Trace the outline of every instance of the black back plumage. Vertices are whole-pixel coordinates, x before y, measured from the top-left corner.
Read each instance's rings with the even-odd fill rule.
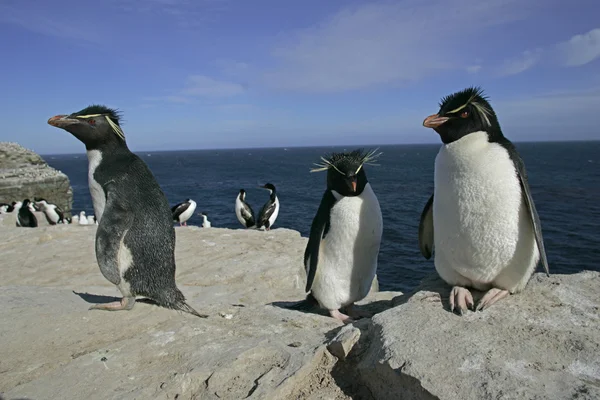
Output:
[[[272,190],[271,191],[270,196],[268,201],[264,204],[259,213],[257,224],[257,228],[259,229],[264,226],[270,229],[269,219],[275,211],[277,206],[276,201],[277,195],[275,185],[268,183],[262,187]]]
[[[190,199],[186,199],[186,201],[177,204],[171,208],[172,216],[172,217],[174,221],[178,221],[179,220],[179,216],[183,213],[190,207],[191,203],[190,204]]]
[[[22,205],[18,212],[18,215],[17,215],[19,226],[24,227],[32,227],[30,228],[38,227],[38,222],[36,217],[29,208],[30,200],[26,198],[22,203]]]
[[[238,196],[240,199],[242,206],[240,211],[242,217],[245,222],[245,228],[249,228],[253,227],[256,223],[254,210],[252,208],[249,203],[245,202],[245,189],[240,189]]]

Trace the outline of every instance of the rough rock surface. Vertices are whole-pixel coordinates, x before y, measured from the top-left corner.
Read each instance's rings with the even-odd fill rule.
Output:
[[[535,274],[525,291],[502,300],[483,312],[469,312],[463,317],[447,312],[449,287],[436,277],[423,281],[415,293],[397,297],[393,302],[397,306],[375,316],[368,330],[368,339],[362,343],[362,350],[353,351],[361,381],[367,385],[375,398],[424,399],[600,399],[600,272],[585,271],[574,275],[554,275],[547,277],[541,273]]]
[[[205,319],[140,302],[130,311],[88,311],[91,302],[108,301],[121,294],[100,273],[94,255],[94,237],[96,226],[60,225],[31,229],[17,228],[10,223],[0,227],[0,273],[2,277],[0,296],[0,391],[8,399],[208,399],[351,399],[330,373],[337,360],[326,351],[325,343],[342,327],[341,323],[327,316],[284,309],[278,303],[303,299],[304,274],[301,262],[306,239],[295,231],[284,229],[265,231],[188,227],[176,227],[177,283],[192,306],[210,317]],[[398,293],[371,293],[366,310],[380,311],[389,307]]]
[[[36,153],[23,147],[16,143],[8,142],[0,142],[0,202],[9,203],[13,201],[21,201],[28,197],[31,201],[35,197],[41,197],[58,205],[69,216],[71,211],[73,194],[68,177],[63,173],[51,167]]]

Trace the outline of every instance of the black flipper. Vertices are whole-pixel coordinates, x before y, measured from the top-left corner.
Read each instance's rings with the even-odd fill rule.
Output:
[[[246,222],[246,227],[249,228],[255,225],[256,224],[254,211],[253,210],[250,205],[244,202],[242,202],[241,214],[244,219]]]
[[[312,222],[309,240],[304,255],[304,263],[307,274],[307,282],[305,290],[306,292],[310,291],[317,269],[320,245],[322,240],[326,235],[329,229],[330,223],[330,212],[336,201],[335,197],[330,190],[326,190],[323,196],[316,214]]]
[[[105,210],[110,210],[110,213],[104,213],[101,221],[98,226],[96,234],[95,248],[96,258],[103,276],[109,281],[115,285],[119,284],[121,280],[118,258],[120,247],[125,235],[133,223],[133,214],[123,202],[126,201],[118,197],[116,190],[111,190],[110,186],[115,184],[111,182],[105,185],[106,199],[106,203]]]
[[[536,242],[542,264],[547,276],[549,276],[549,269],[543,238],[541,227],[541,223],[531,194],[527,178],[527,175],[524,163],[517,151],[513,143],[506,139],[498,143],[501,145],[508,151],[509,155],[515,166],[515,169],[521,186],[523,199],[527,207],[533,228]]]
[[[265,204],[261,210],[259,214],[259,219],[257,223],[257,228],[259,229],[264,226],[268,228],[270,228],[271,227],[266,225],[269,225],[268,221],[271,215],[272,215],[276,208],[275,199],[270,199]]]
[[[174,221],[178,221],[180,215],[184,212],[190,207],[190,203],[188,202],[183,202],[185,203],[180,203],[172,207],[173,219]]]
[[[434,195],[431,195],[424,208],[421,215],[418,233],[419,245],[420,250],[423,256],[428,260],[432,256],[434,244],[434,236],[433,213],[433,205]]]

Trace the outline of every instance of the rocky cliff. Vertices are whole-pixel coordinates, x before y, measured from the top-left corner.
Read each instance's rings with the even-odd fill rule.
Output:
[[[288,310],[280,306],[303,298],[304,275],[301,262],[306,239],[297,232],[281,228],[267,231],[188,227],[176,227],[177,282],[192,306],[210,317],[202,319],[139,301],[131,311],[88,311],[90,303],[114,300],[119,291],[102,277],[94,257],[95,226],[61,225],[28,229],[0,224],[0,275],[0,392],[7,399],[245,399],[309,400],[390,399],[600,399],[600,273],[588,272],[572,275],[535,276],[524,293],[508,297],[483,312],[458,316],[447,312],[448,287],[435,278],[425,281],[414,293],[374,292],[362,303],[364,308],[379,314],[346,327],[326,315]]]
[[[36,153],[23,147],[16,143],[6,142],[0,142],[0,202],[9,203],[27,198],[31,200],[35,197],[41,197],[61,207],[68,217],[70,216],[73,194],[68,177],[63,173],[52,168]]]

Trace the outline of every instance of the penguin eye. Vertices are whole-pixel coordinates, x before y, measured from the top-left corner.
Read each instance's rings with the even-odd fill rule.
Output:
[[[95,125],[96,123],[94,119],[89,119],[88,122],[90,125]]]
[[[467,118],[469,114],[470,113],[466,110],[464,111],[460,114],[461,119],[462,118]]]

